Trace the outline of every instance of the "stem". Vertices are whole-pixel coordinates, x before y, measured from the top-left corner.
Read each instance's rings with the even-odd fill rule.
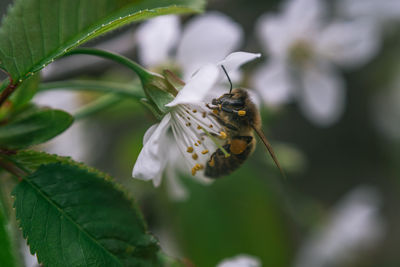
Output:
[[[126,57],[106,51],[97,49],[89,48],[80,48],[69,51],[63,56],[67,56],[76,54],[80,54],[93,55],[109,59],[124,65],[134,71],[139,77],[142,81],[142,82],[147,79],[155,75],[151,73],[138,64]]]
[[[9,78],[9,82],[6,88],[1,92],[0,97],[0,108],[7,99],[15,90],[17,87],[18,83],[14,84],[12,79],[10,75]]]
[[[39,91],[58,90],[62,89],[78,91],[94,91],[98,92],[111,93],[125,97],[130,97],[139,100],[144,97],[140,88],[135,85],[130,86],[130,85],[119,83],[109,82],[87,81],[62,81],[60,82],[52,82],[44,83],[40,84],[38,89]]]
[[[27,174],[26,172],[10,162],[5,159],[6,158],[0,157],[0,167],[1,167],[10,173],[14,175],[19,178],[23,177],[21,176],[26,176]]]
[[[109,94],[110,95],[105,95],[99,98],[76,111],[74,115],[75,120],[79,120],[89,116],[107,108],[108,108],[119,102],[123,100],[124,99],[120,97],[115,95]]]

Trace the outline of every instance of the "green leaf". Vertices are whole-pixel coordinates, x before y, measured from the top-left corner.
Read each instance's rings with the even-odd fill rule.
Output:
[[[0,262],[2,267],[13,267],[17,266],[16,256],[14,253],[14,247],[12,243],[12,235],[10,232],[9,222],[6,216],[5,210],[0,196]]]
[[[39,74],[38,76],[37,74],[30,77],[26,80],[20,85],[18,90],[12,95],[10,100],[13,104],[12,109],[17,110],[27,104],[34,96],[38,90],[40,79]]]
[[[111,30],[129,23],[165,14],[199,12],[203,10],[204,0],[86,0],[75,1],[63,0],[54,1],[50,0],[16,0],[14,5],[9,11],[2,24],[0,31],[0,67],[6,70],[11,76],[15,82],[24,80],[73,48],[93,38]]]
[[[40,262],[47,266],[160,266],[158,256],[159,248],[156,239],[147,233],[146,227],[133,201],[127,198],[125,194],[116,188],[109,176],[64,158],[63,163],[53,163],[42,165],[33,173],[24,178],[14,191],[16,214],[24,235],[27,239],[32,253],[36,253]],[[40,153],[33,157],[34,163],[39,161]],[[42,161],[48,161],[52,156],[47,155]],[[57,157],[52,160],[61,158]]]
[[[42,143],[56,136],[64,131],[72,124],[73,120],[71,115],[61,110],[47,109],[49,108],[39,109],[30,107],[25,109],[14,117],[4,126],[0,126],[0,147],[11,149],[21,148]]]

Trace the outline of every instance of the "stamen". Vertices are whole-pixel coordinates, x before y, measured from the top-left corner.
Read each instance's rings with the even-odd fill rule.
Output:
[[[205,118],[206,118],[206,114],[205,110],[202,114],[202,117]]]
[[[193,145],[198,146],[198,144],[196,143]]]
[[[201,130],[202,128],[199,124],[197,127],[198,130]]]
[[[220,134],[219,138],[220,137],[222,139],[226,139],[227,138],[227,134],[223,131],[221,131]]]
[[[193,167],[197,170],[198,170],[202,169],[202,165],[201,164],[197,164]],[[203,166],[203,168],[204,168],[204,167]]]
[[[219,113],[217,109],[214,109],[212,112],[216,115],[220,114]]]
[[[220,145],[208,131],[203,128],[204,129],[202,129],[205,133],[214,143],[217,147],[221,149],[222,152],[224,153],[225,157],[229,157],[231,155]]]
[[[188,147],[187,150],[188,153],[192,153],[194,151],[193,147]]]
[[[211,124],[208,126],[211,128],[213,128],[213,125]]]
[[[193,159],[196,160],[198,159],[198,156],[195,152],[192,156]]]
[[[199,139],[198,142],[199,146],[201,143],[201,141]]]
[[[191,112],[196,113],[198,111],[195,109]]]
[[[190,127],[192,125],[190,124],[192,123],[188,122],[187,121],[186,126]]]
[[[197,171],[195,167],[194,166],[191,170],[192,175],[195,176]]]
[[[210,151],[206,149],[207,150],[204,150],[200,153],[205,154],[206,154]]]
[[[190,117],[187,117],[188,120],[190,120]]]

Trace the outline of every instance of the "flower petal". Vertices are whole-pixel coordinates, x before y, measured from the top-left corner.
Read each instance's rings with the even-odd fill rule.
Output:
[[[291,43],[293,38],[289,31],[289,25],[283,20],[281,16],[274,16],[269,14],[265,14],[259,18],[256,25],[256,31],[259,38],[263,46],[265,51],[274,56],[285,57],[289,46]]]
[[[138,47],[138,56],[141,63],[147,67],[155,66],[166,61],[169,57],[169,54],[176,44],[179,38],[180,32],[180,24],[178,16],[168,15],[170,16],[161,16],[150,20],[142,24],[138,29],[136,33],[136,40]]]
[[[318,25],[320,21],[324,17],[326,10],[326,8],[322,0],[293,0],[286,2],[284,9],[286,20],[290,21],[293,26],[298,28],[298,30],[304,30],[308,28],[312,27],[316,24]]]
[[[215,12],[210,12],[202,16],[197,17],[189,22],[186,26],[183,32],[181,41],[177,49],[177,59],[184,69],[184,79],[188,78],[204,64],[217,62],[225,57],[225,56],[238,48],[243,38],[243,31],[240,25],[221,13]]]
[[[399,21],[400,17],[400,1],[396,0],[387,0],[383,1],[375,0],[340,0],[339,3],[339,13],[347,17],[352,18],[364,18],[368,20],[374,19],[378,22],[382,22],[394,20],[395,21]]]
[[[321,64],[317,64],[311,68],[305,70],[303,77],[303,90],[302,94],[299,94],[300,106],[305,116],[314,123],[320,126],[328,126],[336,122],[340,117],[344,111],[345,91],[344,82],[330,66]]]
[[[292,97],[292,88],[290,79],[285,65],[283,61],[277,60],[271,60],[269,64],[265,64],[256,70],[254,75],[252,78],[252,83],[255,89],[258,91],[262,98],[264,103],[268,105],[274,106],[289,102]]]
[[[208,64],[201,68],[184,87],[180,90],[175,99],[165,106],[171,107],[175,106],[179,104],[196,103],[200,103],[216,83],[219,76],[219,71],[218,67],[212,64]]]
[[[317,41],[317,47],[318,51],[322,56],[327,57],[332,61],[337,64],[350,67],[362,65],[372,58],[378,51],[379,45],[379,35],[375,25],[365,20],[359,20],[357,21],[340,21],[330,24],[321,34]]]
[[[257,58],[261,57],[261,54],[259,53],[238,52],[237,52],[236,52],[229,54],[226,58],[218,63],[219,66],[223,65],[228,73],[236,71],[241,66],[248,62],[249,62]],[[222,73],[224,77],[225,75],[222,70],[219,71]]]
[[[144,180],[153,180],[153,184],[157,186],[161,183],[161,179],[163,170],[167,162],[166,151],[168,151],[168,144],[166,135],[170,125],[170,121],[171,117],[169,112],[156,127],[150,127],[148,131],[145,135],[144,141],[144,145],[134,166],[132,174],[133,177]]]

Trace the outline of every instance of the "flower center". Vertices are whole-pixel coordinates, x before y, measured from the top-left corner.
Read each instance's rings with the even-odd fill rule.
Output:
[[[305,65],[313,56],[313,51],[312,47],[309,42],[308,42],[304,40],[298,40],[290,47],[289,56],[290,60],[294,63],[298,65]]]

